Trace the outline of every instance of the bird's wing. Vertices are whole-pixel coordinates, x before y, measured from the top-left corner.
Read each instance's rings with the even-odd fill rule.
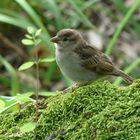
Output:
[[[93,46],[87,45],[85,46],[84,46],[75,50],[75,52],[77,52],[82,60],[81,65],[87,69],[91,71],[92,71],[102,74],[111,74],[113,72],[114,68],[112,61],[104,54],[97,49],[92,47]]]

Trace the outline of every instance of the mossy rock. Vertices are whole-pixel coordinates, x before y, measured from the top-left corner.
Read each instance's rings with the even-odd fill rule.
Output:
[[[20,132],[20,127],[27,123],[32,122],[36,122],[35,108],[33,104],[28,105],[25,109],[17,113],[5,114],[0,114],[0,140],[140,140],[140,80],[136,80],[133,84],[127,87],[123,87],[119,88],[110,83],[106,81],[102,82],[95,82],[89,85],[81,87],[72,92],[65,94],[58,93],[56,96],[40,101],[39,109],[38,112],[39,114],[37,123],[36,128],[32,131],[24,133]]]

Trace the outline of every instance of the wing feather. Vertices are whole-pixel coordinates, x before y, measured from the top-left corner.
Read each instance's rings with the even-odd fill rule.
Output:
[[[91,71],[92,71],[102,74],[111,74],[113,72],[114,68],[114,66],[112,62],[109,57],[108,57],[97,49],[92,47],[93,46],[87,45],[83,46],[81,48],[75,49],[75,52],[79,54],[79,55],[82,60],[81,65],[87,69]]]

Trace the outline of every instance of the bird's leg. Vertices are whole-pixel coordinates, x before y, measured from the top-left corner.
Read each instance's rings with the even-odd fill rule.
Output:
[[[67,93],[68,91],[72,91],[77,88],[81,86],[80,85],[79,83],[76,83],[71,86],[63,90],[63,93]]]
[[[75,90],[75,89],[80,87],[83,86],[90,84],[92,82],[84,82],[80,83],[76,83],[69,87],[63,90],[63,93],[68,93],[66,92],[71,91]]]

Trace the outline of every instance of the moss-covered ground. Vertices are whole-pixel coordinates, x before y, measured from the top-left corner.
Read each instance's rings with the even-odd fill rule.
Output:
[[[25,133],[20,133],[20,127],[26,123],[35,121],[35,107],[31,104],[21,111],[16,113],[6,114],[0,114],[0,140],[140,140],[140,80],[137,80],[131,85],[127,87],[117,87],[106,81],[102,82],[95,82],[89,85],[81,87],[72,92],[65,94],[58,93],[57,95],[46,100],[40,101],[39,111],[39,115],[36,128],[32,131]]]

